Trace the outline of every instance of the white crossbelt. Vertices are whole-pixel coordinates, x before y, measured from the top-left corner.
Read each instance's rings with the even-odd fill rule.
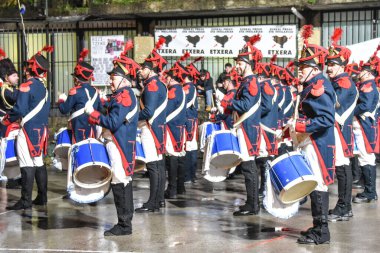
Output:
[[[130,122],[130,120],[134,117],[138,110],[138,107],[136,102],[134,109],[127,114],[125,118],[126,121],[129,122]]]
[[[39,113],[42,109],[44,105],[47,101],[48,97],[48,91],[46,90],[45,96],[37,105],[37,106],[24,117],[23,118],[20,124],[21,128],[22,127],[31,119]]]
[[[168,99],[167,94],[164,101],[157,109],[156,109],[153,115],[148,121],[151,126],[153,122],[163,111],[164,111],[167,105]]]
[[[285,101],[285,94],[284,92],[283,97],[279,104],[278,105],[279,108],[282,109],[282,107]]]
[[[70,121],[75,118],[85,113],[85,109],[84,107],[72,113],[69,118],[68,121]],[[95,102],[98,95],[98,92],[96,91],[93,98],[90,97],[89,92],[86,87],[85,90],[88,100],[92,102],[91,103],[92,107]]]
[[[276,131],[261,123],[260,124],[261,128],[266,132],[276,135],[277,135]]]
[[[174,111],[169,115],[166,117],[166,121],[167,123],[169,122],[179,114],[184,107],[185,105],[185,97],[186,99],[184,91],[182,89],[183,94],[183,98],[180,106]]]
[[[356,106],[357,101],[359,96],[359,92],[357,92],[354,102],[351,105],[345,112],[340,115],[337,113],[335,113],[335,119],[338,123],[339,125],[343,126],[348,117],[349,117],[354,110]]]
[[[244,121],[256,112],[260,106],[261,102],[261,95],[260,97],[256,104],[250,109],[246,112],[240,116],[240,117],[233,126],[233,128],[236,128],[238,126]]]
[[[375,109],[371,112],[365,112],[359,116],[364,120],[365,120],[366,117],[368,117],[374,120],[376,120],[376,112],[379,107],[379,103],[377,103]],[[380,93],[379,94],[380,96]]]
[[[186,108],[190,108],[194,103],[196,98],[196,92],[195,90],[193,98],[190,100],[192,101],[190,101],[186,104]]]

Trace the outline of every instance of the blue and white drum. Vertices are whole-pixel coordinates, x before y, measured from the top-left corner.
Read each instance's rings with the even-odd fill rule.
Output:
[[[200,149],[203,153],[205,148],[207,139],[211,136],[213,132],[222,130],[224,129],[223,126],[222,122],[214,122],[216,123],[210,122],[204,122],[200,127]]]
[[[137,130],[136,143],[136,148],[135,167],[135,172],[140,171],[146,168],[146,158],[142,144],[141,139],[141,129],[139,129]]]
[[[211,141],[211,154],[210,163],[214,166],[218,168],[225,169],[229,169],[238,165],[241,161],[241,156],[239,144],[238,139],[235,133],[229,130],[220,130],[222,131],[217,131],[212,134]]]
[[[74,183],[79,186],[85,188],[95,188],[101,186],[105,184],[110,180],[112,175],[110,161],[105,146],[101,143],[94,139],[90,138],[80,142],[73,145],[72,150],[72,168]]]
[[[56,145],[54,149],[54,154],[58,157],[67,159],[68,157],[68,151],[71,146],[72,131],[67,129],[68,128],[61,128],[55,135],[54,137],[56,141]]]
[[[5,159],[2,159],[1,163],[0,174],[0,178],[3,176],[8,179],[17,179],[21,177],[21,174],[17,157],[17,136],[19,133],[19,129],[15,128],[14,129],[10,131],[6,137],[1,142],[1,152],[3,156],[4,154]]]
[[[7,145],[5,153],[6,161],[6,166],[14,166],[18,164],[17,159],[16,143],[16,139],[14,135],[10,134],[11,135],[7,137]],[[18,131],[17,129],[17,133],[18,135]]]
[[[294,151],[280,156],[271,162],[270,163],[271,168],[269,172],[271,181],[274,188],[278,195],[280,201],[285,204],[295,203],[311,193],[315,189],[317,185],[317,181],[309,165],[302,154],[298,152]]]

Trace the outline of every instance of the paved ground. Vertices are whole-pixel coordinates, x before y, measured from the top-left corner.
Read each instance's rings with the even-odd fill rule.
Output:
[[[302,246],[295,242],[301,230],[308,228],[311,224],[310,200],[303,206],[295,217],[285,220],[275,218],[262,209],[258,216],[233,217],[232,213],[244,200],[244,186],[242,176],[220,183],[212,184],[200,178],[196,184],[187,184],[187,193],[176,200],[168,201],[167,206],[158,213],[148,214],[135,214],[133,221],[133,234],[130,236],[103,238],[103,231],[113,226],[116,221],[116,213],[111,193],[95,205],[78,205],[60,198],[65,192],[66,173],[49,169],[49,200],[46,210],[34,208],[30,211],[6,211],[5,206],[16,201],[20,195],[20,190],[8,190],[0,187],[0,252],[195,252],[340,252],[380,252],[380,243],[378,229],[380,225],[379,202],[367,204],[353,204],[354,217],[349,221],[330,224],[332,244],[317,246]],[[142,174],[137,174],[134,183],[134,193],[135,207],[139,207],[148,198],[148,178],[141,178]],[[330,207],[334,206],[337,199],[336,184],[331,187]],[[286,232],[265,232],[275,227],[285,227],[291,230]],[[36,188],[32,196],[36,197]]]

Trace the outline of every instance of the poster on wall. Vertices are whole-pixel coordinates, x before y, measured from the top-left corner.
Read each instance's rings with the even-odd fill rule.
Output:
[[[100,86],[109,85],[109,77],[107,73],[108,71],[112,70],[113,66],[112,61],[115,57],[118,57],[123,50],[124,40],[124,35],[112,35],[108,36],[91,36],[91,64],[94,68],[94,81],[91,83],[96,86]]]
[[[159,51],[162,56],[181,56],[187,51],[193,56],[220,57],[233,57],[237,56],[239,52],[250,37],[256,34],[261,34],[261,40],[255,46],[261,50],[264,57],[271,57],[276,54],[278,58],[296,58],[297,29],[295,25],[286,25],[282,26],[270,25],[265,25],[261,26],[249,26],[227,27],[182,28],[175,29],[155,28],[155,40],[157,41],[160,37],[164,37],[167,41]]]

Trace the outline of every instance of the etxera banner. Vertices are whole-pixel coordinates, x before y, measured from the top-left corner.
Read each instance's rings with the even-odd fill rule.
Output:
[[[261,26],[224,27],[187,28],[169,29],[162,29],[156,28],[155,33],[156,42],[161,37],[165,38],[166,42],[159,52],[162,56],[182,56],[187,50],[193,56],[220,57],[236,57],[241,49],[251,36],[257,34],[261,34],[261,40],[255,46],[262,51],[264,57],[271,57],[276,54],[278,58],[296,58],[297,29],[295,25],[278,26],[270,25],[265,25]]]

